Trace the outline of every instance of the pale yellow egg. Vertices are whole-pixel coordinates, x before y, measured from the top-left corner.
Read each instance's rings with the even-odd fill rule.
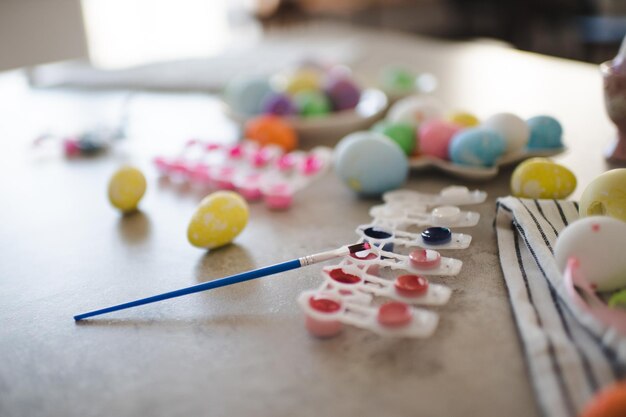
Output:
[[[595,178],[592,182],[587,185],[581,197],[579,208],[580,216],[603,215],[626,221],[626,168],[609,170]]]
[[[470,113],[464,112],[456,112],[448,115],[448,120],[454,123],[463,127],[471,127],[479,125],[481,121],[477,117]]]
[[[189,241],[192,245],[200,248],[211,249],[217,248],[225,245],[233,241],[243,230],[247,224],[249,216],[249,210],[246,201],[237,193],[230,191],[218,191],[209,195],[203,199],[190,220],[187,231],[187,236]]]
[[[511,191],[514,196],[525,198],[540,199],[563,199],[569,196],[575,190],[577,182],[575,176],[569,169],[546,158],[531,158],[519,164],[514,171],[511,178]]]
[[[111,178],[108,185],[108,195],[110,203],[116,208],[125,213],[135,211],[147,188],[146,180],[142,172],[136,168],[129,166],[124,166],[116,171]]]

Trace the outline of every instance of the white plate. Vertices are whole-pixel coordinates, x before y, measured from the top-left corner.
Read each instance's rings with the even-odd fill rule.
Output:
[[[418,170],[433,167],[445,172],[456,177],[473,180],[486,180],[496,177],[499,171],[499,167],[514,164],[523,160],[534,157],[550,157],[561,153],[565,151],[565,147],[560,148],[540,149],[504,155],[494,167],[475,167],[457,164],[449,161],[429,156],[418,156],[409,158],[409,164],[412,169]]]
[[[388,106],[388,98],[380,89],[364,89],[356,109],[332,113],[327,116],[321,117],[306,118],[294,116],[285,118],[297,131],[302,149],[320,145],[333,146],[346,135],[355,131],[365,130],[382,117]],[[226,114],[235,121],[241,124],[245,123],[249,118],[233,112],[228,106],[224,105]]]

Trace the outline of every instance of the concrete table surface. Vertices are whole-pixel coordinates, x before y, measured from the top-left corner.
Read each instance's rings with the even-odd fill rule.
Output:
[[[487,190],[489,199],[474,208],[482,214],[480,225],[469,230],[474,239],[469,250],[454,253],[465,262],[459,277],[435,279],[454,289],[450,303],[437,309],[441,322],[433,337],[423,340],[386,339],[352,327],[329,341],[308,336],[295,300],[300,292],[319,285],[319,265],[229,287],[112,314],[77,324],[71,318],[77,313],[205,281],[354,242],[356,225],[369,222],[368,208],[380,200],[359,200],[330,173],[299,194],[292,210],[272,213],[261,204],[251,204],[251,222],[233,245],[207,253],[192,247],[186,242],[186,224],[204,192],[158,179],[149,158],[175,152],[190,135],[227,140],[236,138],[236,128],[222,115],[216,97],[198,94],[163,94],[125,91],[30,90],[21,72],[0,75],[0,342],[0,416],[325,416],[534,416],[538,414],[500,268],[493,224],[496,197],[507,194],[511,169],[504,169],[495,180],[469,184],[434,171],[412,172],[407,188],[433,193],[452,183]],[[513,111],[525,117],[543,113],[553,114],[563,122],[569,151],[556,159],[568,165],[579,177],[578,197],[587,181],[607,168],[600,153],[614,132],[602,108],[601,81],[594,66],[537,56],[490,45],[456,44],[402,38],[413,52],[405,63],[437,74],[440,87],[434,94],[452,107],[468,109],[483,117],[498,111]],[[43,131],[60,132],[118,119],[127,102],[129,138],[104,157],[66,161],[51,149],[32,149],[29,142]],[[110,175],[122,162],[140,165],[148,177],[148,191],[138,214],[122,217],[109,206],[105,188]],[[372,77],[389,52],[381,38],[354,30],[353,36],[381,54],[375,58],[365,53],[353,65]]]

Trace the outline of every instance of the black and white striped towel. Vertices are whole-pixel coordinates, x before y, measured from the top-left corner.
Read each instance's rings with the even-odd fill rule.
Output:
[[[574,416],[579,414],[583,407],[596,391],[616,380],[626,378],[626,338],[617,336],[615,332],[604,327],[568,300],[553,254],[556,240],[561,230],[578,218],[577,203],[568,201],[556,200],[532,200],[507,197],[498,199],[495,222],[501,265],[532,381],[540,407],[546,416]]]

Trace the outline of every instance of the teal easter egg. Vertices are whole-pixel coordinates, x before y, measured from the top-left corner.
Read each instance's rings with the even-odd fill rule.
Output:
[[[403,150],[406,155],[411,155],[415,150],[417,142],[416,133],[414,126],[408,123],[392,123],[385,121],[383,121],[376,124],[372,129],[373,131],[381,133],[388,137],[396,143]]]
[[[470,128],[459,132],[452,138],[449,148],[449,156],[451,161],[458,164],[479,167],[489,167],[494,166],[496,162],[505,151],[506,147],[505,139],[498,133],[494,131],[482,128]]]
[[[405,182],[409,171],[408,159],[402,149],[395,143],[380,133],[374,132],[355,132],[345,137],[338,143],[334,153],[334,165],[336,173],[343,183],[358,194],[364,196],[376,196],[399,187]]]
[[[224,99],[234,113],[245,116],[254,116],[262,113],[265,100],[272,93],[272,89],[268,79],[261,77],[240,77],[232,80],[227,86],[224,93]]]
[[[561,124],[554,118],[549,116],[541,115],[530,118],[526,121],[530,130],[530,134],[527,146],[530,149],[541,149],[560,148],[563,146],[562,139],[563,130]]]

